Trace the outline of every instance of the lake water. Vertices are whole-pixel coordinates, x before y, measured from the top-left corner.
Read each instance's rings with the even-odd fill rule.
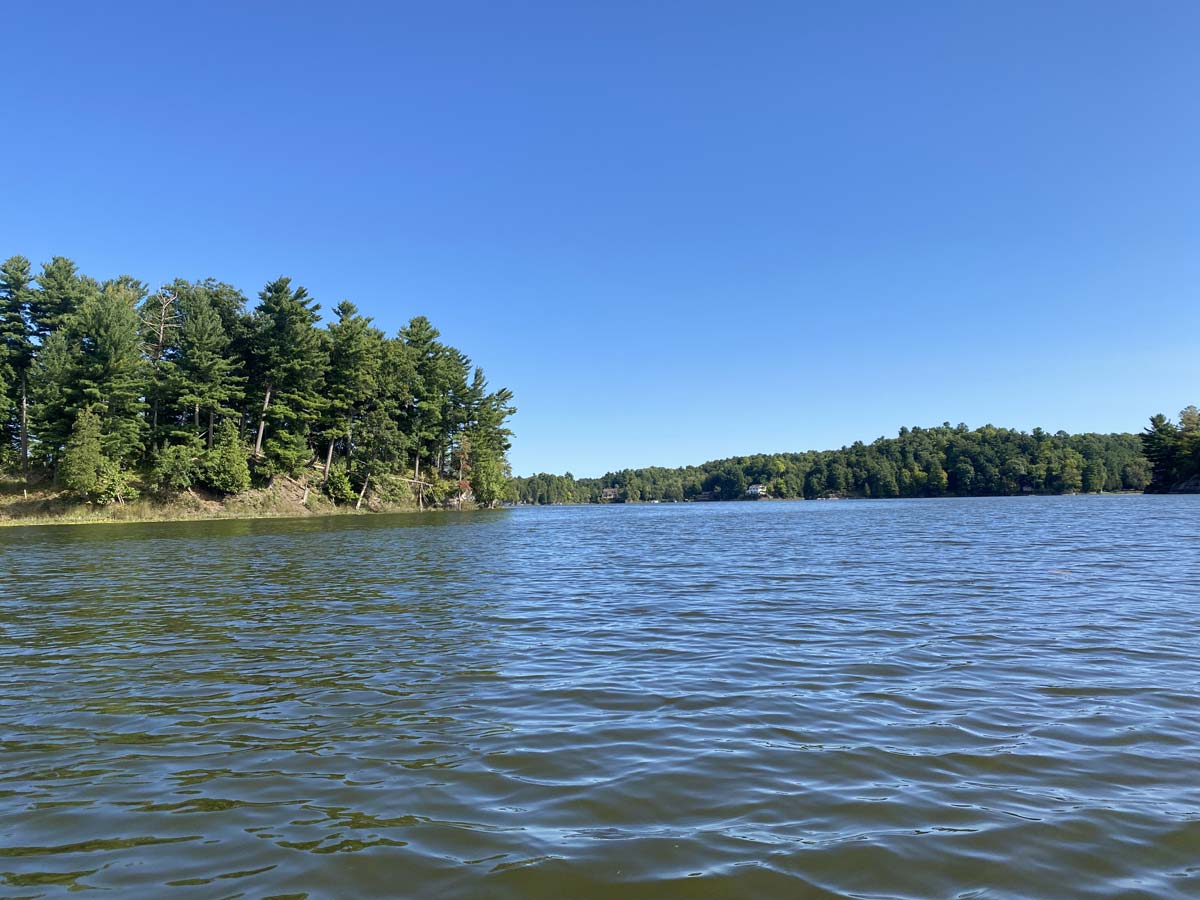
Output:
[[[58,897],[91,887],[121,898],[969,898],[1200,897],[1200,497],[1122,496],[542,508],[460,514],[0,530],[0,897]]]

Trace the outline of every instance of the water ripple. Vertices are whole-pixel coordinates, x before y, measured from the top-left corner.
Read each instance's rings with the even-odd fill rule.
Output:
[[[648,898],[1200,897],[1200,655],[1198,497],[1066,497],[965,500],[561,508],[446,515],[15,529],[0,533],[0,897],[60,897],[100,888],[123,898],[643,897]]]

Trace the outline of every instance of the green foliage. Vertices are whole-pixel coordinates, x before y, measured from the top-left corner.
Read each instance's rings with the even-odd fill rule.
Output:
[[[424,488],[424,499],[426,503],[439,504],[446,502],[458,492],[459,486],[457,480],[434,476],[429,485]]]
[[[1164,492],[1183,489],[1200,489],[1188,483],[1200,478],[1200,413],[1195,406],[1189,406],[1180,412],[1180,421],[1178,426],[1161,414],[1151,417],[1149,426],[1141,435],[1145,456],[1150,466],[1150,482],[1146,490],[1153,492]]]
[[[45,468],[52,469],[60,457],[79,411],[73,407],[69,393],[73,369],[73,355],[65,332],[55,332],[44,340],[37,352],[31,378],[34,430],[37,440],[32,454]]]
[[[512,394],[504,389],[490,390],[482,373],[463,352],[443,342],[429,320],[417,315],[394,338],[388,338],[347,300],[336,306],[334,321],[322,329],[318,304],[286,277],[265,285],[251,313],[240,290],[214,279],[173,281],[154,291],[128,275],[100,284],[80,273],[70,259],[55,256],[35,275],[26,257],[13,256],[0,265],[0,465],[28,455],[32,473],[66,471],[82,494],[96,499],[130,497],[138,472],[158,488],[171,491],[202,483],[226,494],[246,490],[250,480],[249,455],[259,475],[292,474],[328,451],[351,486],[368,483],[375,493],[411,497],[403,472],[434,485],[423,493],[428,503],[453,502],[470,485],[487,503],[505,495]],[[345,498],[344,486],[336,476],[328,491]],[[82,415],[83,434],[72,436]]]
[[[171,371],[177,407],[184,409],[192,409],[197,420],[203,412],[207,442],[211,445],[214,439],[213,426],[216,417],[237,414],[233,404],[244,399],[246,378],[241,376],[241,363],[230,355],[230,340],[218,311],[206,291],[190,291],[181,303],[183,320],[179,330],[178,352]]]
[[[29,319],[35,334],[42,339],[55,332],[62,331],[70,325],[75,315],[87,300],[97,295],[101,289],[95,281],[78,274],[74,262],[64,257],[55,257],[49,262],[45,263],[37,279],[38,289],[30,300]]]
[[[254,392],[265,405],[259,416],[264,433],[274,433],[271,466],[275,471],[295,471],[295,444],[297,440],[307,441],[308,432],[324,405],[322,393],[328,359],[327,338],[317,327],[320,307],[309,297],[304,287],[292,289],[290,279],[282,277],[268,284],[260,294],[260,306],[255,310],[250,339],[250,363]],[[256,453],[262,446],[256,440]]]
[[[238,494],[249,488],[251,480],[246,451],[240,439],[235,425],[232,420],[227,419],[217,428],[214,446],[204,454],[201,466],[201,476],[204,483],[218,492],[228,495]]]
[[[13,256],[0,265],[0,421],[7,425],[7,446],[20,445],[19,418],[12,418],[21,400],[33,358],[32,330],[28,319],[29,307],[33,296],[30,261],[22,256]]]
[[[284,431],[267,440],[263,447],[263,460],[258,470],[269,477],[280,474],[295,476],[311,457],[311,449],[304,434]]]
[[[66,442],[59,471],[60,480],[67,489],[81,496],[90,497],[97,491],[108,462],[102,450],[100,419],[91,407],[84,407],[78,414],[69,438]]]
[[[138,457],[144,449],[143,436],[146,426],[144,397],[146,372],[136,306],[145,294],[144,287],[128,278],[121,278],[105,284],[100,293],[88,299],[80,309],[73,326],[76,342],[67,391],[70,406],[77,407],[93,404],[103,409],[103,444],[106,456],[121,462],[129,462]]]
[[[157,456],[151,471],[151,481],[159,490],[172,491],[185,491],[200,479],[202,471],[201,453],[198,446],[191,444],[167,445]]]
[[[742,499],[749,484],[765,484],[773,497],[787,498],[868,497],[872,498],[962,496],[1060,493],[1087,490],[1141,490],[1149,483],[1148,462],[1136,435],[1050,434],[1038,429],[1028,433],[988,426],[973,430],[947,424],[934,428],[903,428],[896,438],[881,438],[868,445],[860,442],[839,450],[740,457],[676,469],[652,468],[611,472],[598,479],[576,479],[570,475],[540,474],[512,481],[517,502],[534,503],[600,502],[604,489],[615,489],[622,500],[673,501],[692,499]],[[1165,458],[1176,460],[1171,427],[1167,430]]]
[[[138,499],[140,495],[136,488],[134,474],[124,468],[116,461],[106,457],[102,464],[97,485],[93,493],[93,500],[100,505],[107,505],[114,502],[123,503]]]
[[[469,476],[469,481],[476,503],[483,506],[493,506],[503,498],[508,479],[501,459],[488,449],[477,449],[472,461]]]
[[[403,504],[412,502],[416,499],[411,484],[402,476],[396,474],[383,473],[371,476],[371,490],[372,496],[386,504]]]
[[[335,503],[351,503],[356,501],[358,496],[346,472],[339,468],[330,470],[329,477],[324,481],[323,492]]]

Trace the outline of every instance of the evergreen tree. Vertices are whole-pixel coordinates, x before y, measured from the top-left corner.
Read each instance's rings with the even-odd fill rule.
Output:
[[[262,455],[268,425],[274,436],[272,451],[284,470],[294,471],[296,451],[301,444],[307,445],[308,432],[323,406],[321,394],[328,355],[323,333],[315,327],[319,317],[319,305],[312,301],[303,287],[292,290],[290,278],[282,277],[267,284],[260,294],[260,304],[254,314],[253,329],[250,340],[253,384],[262,403],[254,447],[255,458]]]
[[[35,440],[31,447],[31,455],[36,454],[38,461],[52,470],[57,466],[63,449],[73,427],[78,407],[72,401],[71,394],[74,372],[74,356],[66,332],[58,331],[48,335],[36,352],[31,381],[31,400],[30,429]]]
[[[60,469],[60,481],[67,489],[82,496],[93,496],[98,492],[109,465],[102,448],[101,419],[89,405],[79,411],[63,452]]]
[[[145,293],[144,287],[128,279],[118,279],[106,284],[101,292],[84,303],[70,328],[77,338],[77,351],[68,395],[75,409],[94,404],[103,410],[103,442],[106,456],[120,463],[127,463],[138,457],[144,449],[145,405],[143,400],[145,371],[136,305]]]
[[[406,412],[405,430],[411,435],[414,454],[414,476],[419,480],[422,459],[431,458],[431,450],[436,444],[440,435],[442,406],[437,400],[437,394],[443,386],[444,368],[442,360],[445,348],[438,341],[439,333],[424,316],[419,316],[413,319],[399,332],[412,366],[412,398]]]
[[[250,485],[250,473],[245,449],[239,437],[237,428],[233,421],[227,418],[218,426],[213,447],[205,453],[202,464],[202,479],[213,489],[225,494],[236,494],[246,490]]]
[[[100,291],[99,285],[93,280],[78,274],[74,263],[65,257],[57,256],[45,264],[37,279],[38,289],[30,299],[29,316],[35,334],[43,340],[51,334],[64,329],[88,299],[95,297]]]
[[[321,440],[328,474],[340,449],[338,497],[353,489],[360,504],[376,478],[393,498],[415,483],[419,499],[436,502],[473,487],[485,505],[505,495],[512,394],[504,389],[493,391],[465,353],[445,343],[427,319],[415,316],[396,338],[388,339],[348,301],[340,303],[327,330],[318,327],[319,307],[286,277],[266,284],[251,315],[238,289],[213,279],[196,282],[177,279],[150,296],[144,284],[126,275],[101,285],[79,273],[70,259],[55,256],[34,279],[27,259],[15,256],[0,266],[0,462],[28,455],[31,473],[61,475],[80,492],[100,502],[130,497],[135,474],[165,490],[182,490],[196,481],[231,494],[249,486],[246,426],[258,474],[297,473],[312,459],[312,441]]]
[[[33,293],[30,261],[22,256],[12,256],[0,266],[0,377],[4,382],[2,395],[8,407],[5,415],[6,423],[7,445],[15,447],[23,471],[27,471],[29,459],[28,404],[28,380],[33,361],[34,347],[29,316]]]
[[[1179,479],[1179,470],[1180,450],[1182,443],[1180,431],[1177,426],[1160,413],[1151,417],[1149,426],[1141,435],[1145,455],[1151,466],[1151,483],[1149,490],[1159,492],[1169,490]]]
[[[342,301],[335,309],[336,321],[329,326],[329,366],[327,375],[325,432],[328,443],[323,477],[328,479],[335,445],[340,439],[348,468],[353,453],[355,421],[362,414],[365,404],[379,392],[383,355],[383,334],[370,325],[371,320],[360,315],[356,307],[348,301]]]
[[[238,361],[229,355],[230,340],[219,314],[207,292],[192,292],[182,303],[183,321],[179,331],[179,348],[172,370],[175,400],[185,413],[190,412],[194,434],[200,430],[202,412],[205,418],[204,432],[206,445],[210,450],[214,446],[216,417],[237,415],[236,405],[244,398],[245,377],[241,375]]]

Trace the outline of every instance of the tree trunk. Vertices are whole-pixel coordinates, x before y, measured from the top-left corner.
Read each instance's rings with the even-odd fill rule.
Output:
[[[265,427],[265,416],[269,406],[272,391],[272,387],[269,383],[266,388],[261,415],[259,420],[254,450],[254,457],[260,457]]]
[[[207,445],[207,450],[212,450],[214,445],[214,423],[215,415],[214,411],[211,407],[208,412]]]
[[[330,437],[328,444],[327,454],[324,466],[323,480],[327,482],[329,477],[333,454],[334,444],[334,440]]]
[[[198,430],[200,426],[200,408],[198,403],[194,405],[194,428]]]
[[[364,479],[364,483],[359,495],[355,508],[357,511],[361,506],[369,485],[369,472]]]
[[[347,423],[346,436],[347,440],[345,452],[345,458],[347,471],[349,472],[351,467],[352,449],[352,435],[353,413],[352,411],[347,419]]]
[[[419,509],[423,510],[423,485],[420,484],[419,470],[420,458],[418,449],[415,453],[415,459],[414,478],[418,483],[418,489]]]
[[[28,478],[29,466],[28,406],[27,391],[27,374],[22,371],[21,390],[21,400],[20,423],[21,432],[20,445],[22,469],[23,474]]]

